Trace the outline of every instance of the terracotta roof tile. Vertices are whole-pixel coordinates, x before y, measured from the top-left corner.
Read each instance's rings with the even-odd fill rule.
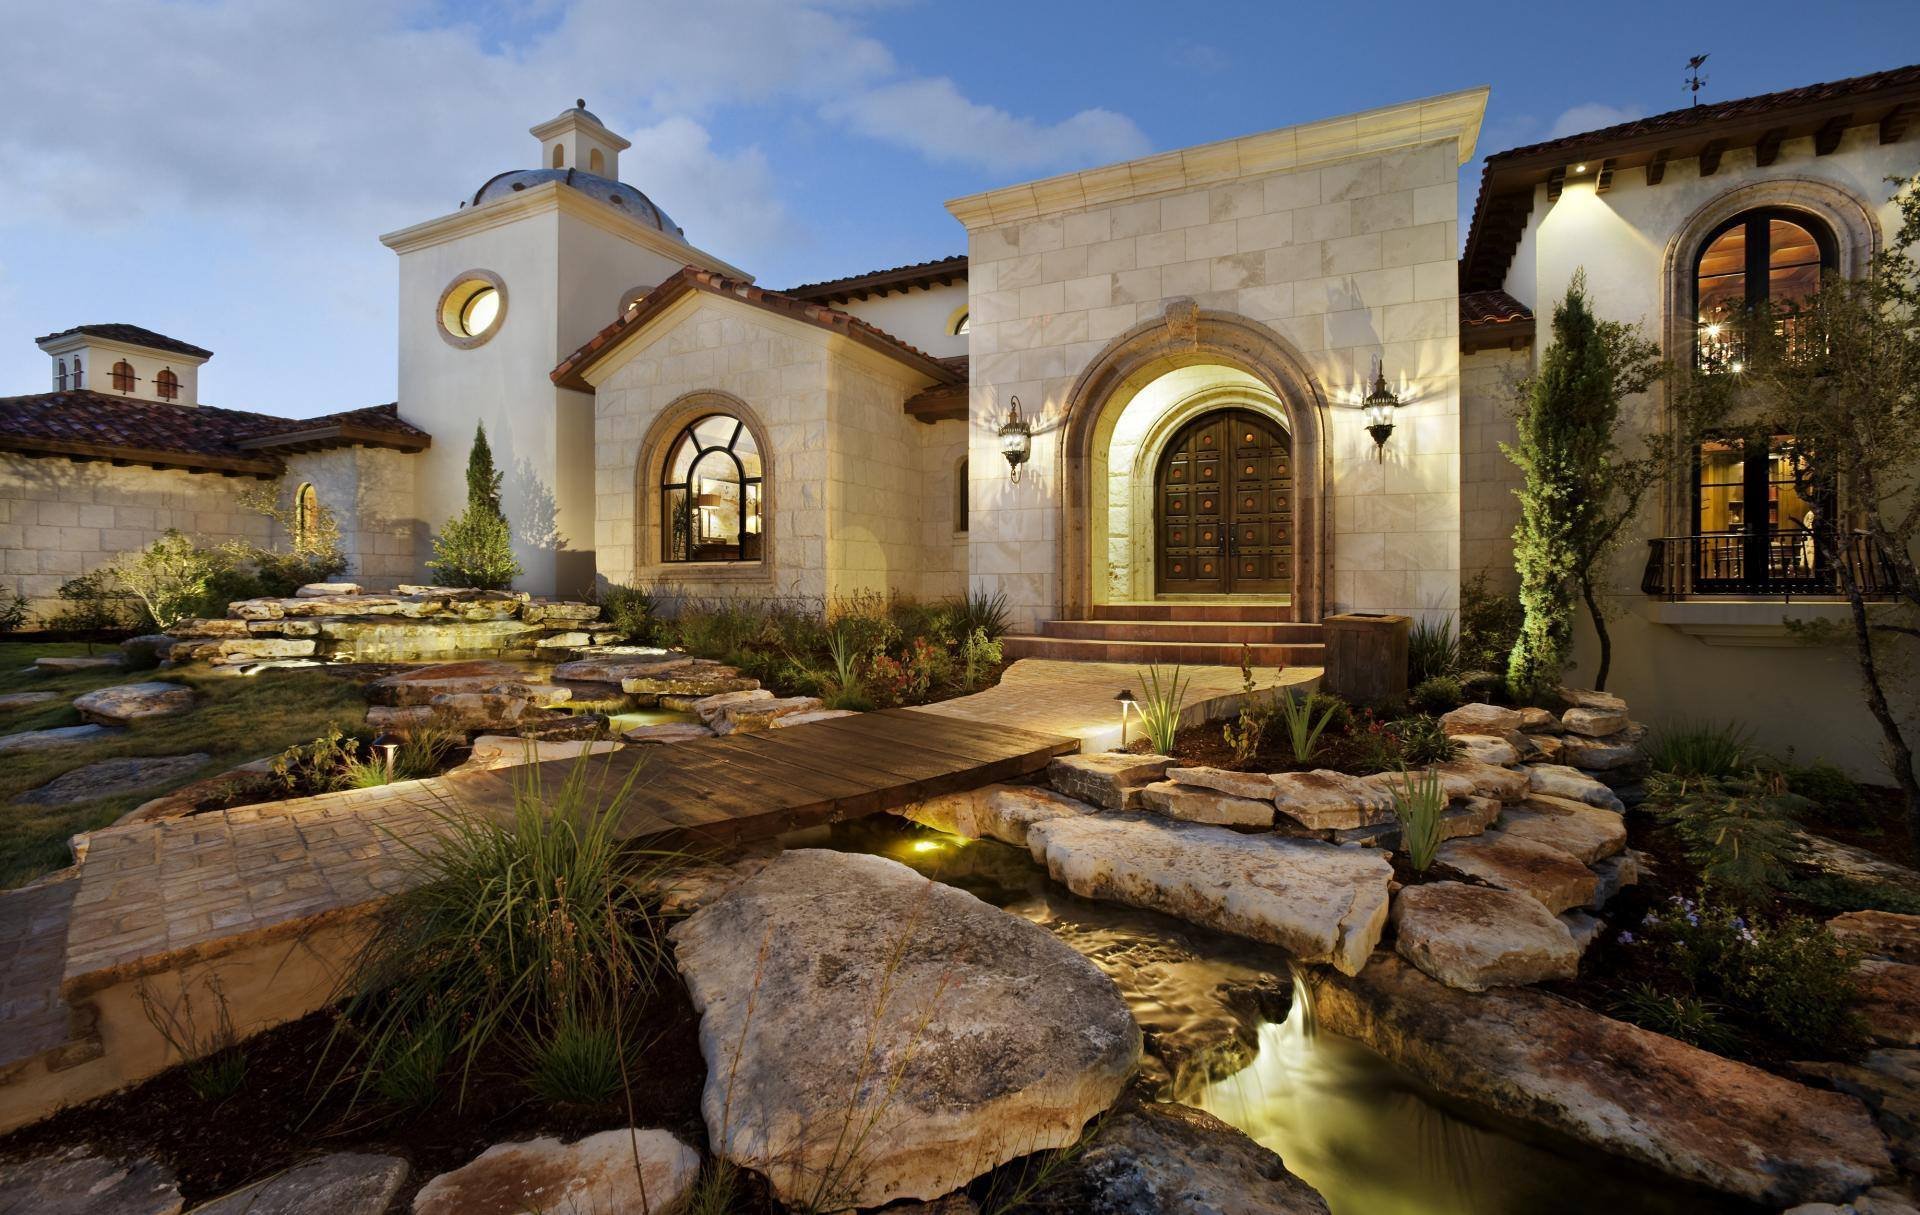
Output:
[[[36,342],[41,343],[76,334],[91,336],[205,359],[213,357],[210,350],[172,338],[140,326],[123,323],[81,325],[41,337]]]
[[[966,276],[968,271],[968,256],[959,255],[787,288],[781,293],[795,298],[828,302],[865,297],[869,294],[941,285]]]
[[[200,468],[275,476],[284,468],[276,451],[356,444],[391,446],[406,450],[421,450],[431,442],[427,433],[400,418],[393,403],[300,420],[209,406],[190,406],[117,397],[87,389],[0,398],[0,449],[38,456],[63,455],[122,460],[164,467]]]
[[[1532,312],[1505,291],[1497,290],[1465,291],[1460,294],[1460,325],[1467,327],[1534,320]]]
[[[955,383],[962,375],[937,358],[848,313],[752,285],[746,281],[688,265],[661,283],[554,368],[550,378],[558,385],[589,391],[584,372],[629,333],[640,329],[687,292],[696,290],[728,297],[838,333],[900,361],[939,383]]]

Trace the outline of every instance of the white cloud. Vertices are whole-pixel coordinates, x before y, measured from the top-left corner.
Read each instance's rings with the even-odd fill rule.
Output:
[[[1145,134],[1126,116],[1100,108],[1083,110],[1059,122],[1046,124],[969,100],[949,78],[924,78],[880,86],[828,104],[824,112],[867,136],[917,151],[934,162],[966,165],[1000,173],[1061,170],[1134,158],[1151,149]]]
[[[1548,141],[1596,130],[1635,120],[1644,115],[1644,110],[1637,107],[1620,107],[1598,102],[1588,102],[1568,108],[1555,119],[1542,139]]]
[[[646,128],[626,132],[633,146],[621,155],[630,163],[644,167],[645,190],[680,226],[695,225],[689,232],[703,246],[724,257],[739,257],[742,251],[765,249],[802,240],[804,235],[779,193],[773,172],[764,154],[756,147],[729,154],[714,150],[706,127],[678,115]]]

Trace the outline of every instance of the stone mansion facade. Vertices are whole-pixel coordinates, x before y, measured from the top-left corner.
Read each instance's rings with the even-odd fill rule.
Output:
[[[1510,585],[1517,474],[1497,446],[1510,433],[1511,383],[1537,359],[1550,309],[1582,267],[1603,318],[1640,322],[1676,360],[1713,355],[1709,312],[1807,290],[1823,270],[1858,271],[1894,230],[1886,179],[1920,170],[1920,66],[1657,116],[1488,157],[1463,233],[1458,174],[1473,161],[1489,90],[1471,89],[982,192],[947,204],[967,237],[962,255],[775,291],[704,250],[619,172],[624,142],[580,103],[534,128],[539,166],[496,175],[449,213],[381,237],[398,258],[399,404],[299,421],[197,405],[197,370],[209,352],[132,326],[84,326],[44,338],[54,390],[0,401],[0,530],[7,581],[31,598],[171,524],[213,538],[264,527],[231,509],[235,478],[278,478],[288,493],[312,493],[341,517],[360,577],[373,583],[418,579],[429,533],[459,508],[471,428],[485,422],[500,464],[526,590],[570,594],[610,579],[704,596],[1005,595],[1030,655],[1233,661],[1244,635],[1267,661],[1307,661],[1309,633],[1235,633],[1238,624],[1310,627],[1336,611],[1449,614],[1476,572]],[[1837,611],[1796,536],[1815,516],[1778,475],[1779,450],[1747,451],[1732,439],[1704,446],[1691,484],[1675,485],[1615,571],[1617,689],[1672,716],[1760,718],[1760,740],[1871,767],[1870,733],[1845,654],[1791,645],[1782,616]]]

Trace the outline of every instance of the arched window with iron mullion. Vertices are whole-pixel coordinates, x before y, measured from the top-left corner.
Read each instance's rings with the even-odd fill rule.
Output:
[[[690,423],[675,439],[665,464],[662,497],[663,559],[668,562],[753,562],[761,559],[763,466],[756,442],[742,421],[727,414],[708,414]]]

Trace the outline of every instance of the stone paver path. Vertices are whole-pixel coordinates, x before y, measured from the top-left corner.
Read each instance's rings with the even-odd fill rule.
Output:
[[[1139,664],[1022,659],[1009,666],[997,686],[971,695],[921,707],[920,711],[1082,739],[1082,752],[1107,751],[1120,746],[1120,707],[1114,698],[1123,688],[1143,697],[1143,669]],[[1240,669],[1222,666],[1184,666],[1180,670],[1183,681],[1190,680],[1182,723],[1192,725],[1224,716],[1238,708],[1244,694]],[[1260,687],[1317,688],[1323,670],[1316,667],[1290,667],[1276,681],[1271,670],[1255,670]],[[1128,741],[1142,736],[1139,716],[1131,714],[1127,729]]]

